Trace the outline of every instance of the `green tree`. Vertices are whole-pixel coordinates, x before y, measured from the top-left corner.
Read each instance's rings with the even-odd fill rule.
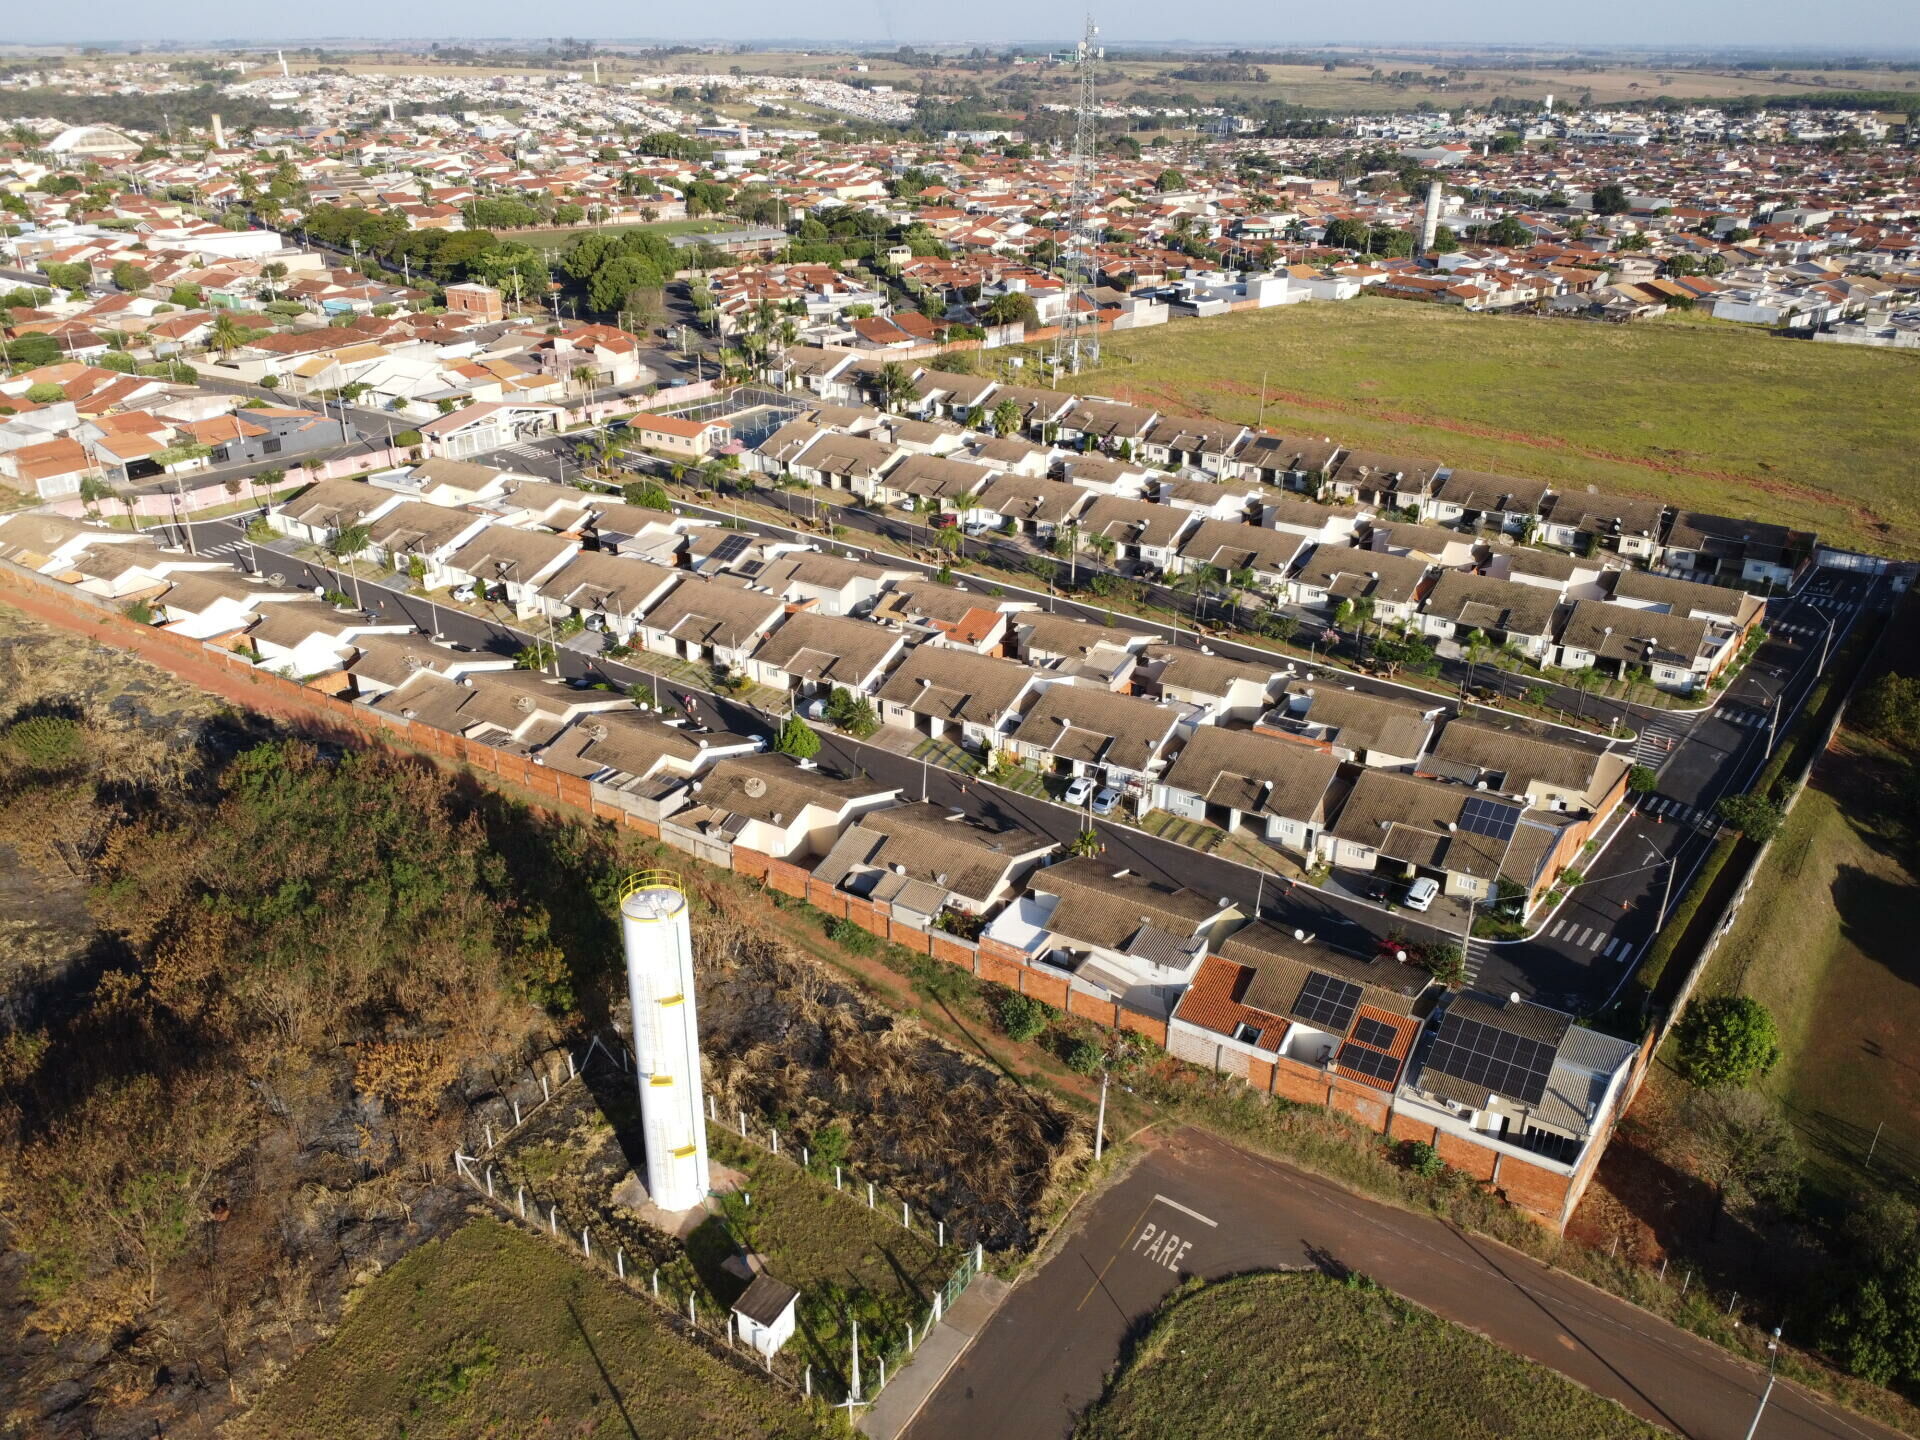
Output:
[[[673,503],[670,495],[656,480],[630,482],[622,488],[622,497],[625,503],[638,507],[670,512]]]
[[[1037,309],[1031,297],[1021,291],[1010,291],[996,297],[988,303],[982,312],[984,318],[991,324],[998,326],[1020,323],[1031,328],[1038,323]]]
[[[1784,819],[1782,808],[1758,793],[1722,796],[1715,809],[1720,818],[1750,839],[1763,844],[1777,834]]]
[[[247,333],[231,314],[223,311],[215,317],[209,332],[209,344],[224,355],[246,343]]]
[[[1643,765],[1634,765],[1629,770],[1627,777],[1627,789],[1634,794],[1648,794],[1656,788],[1658,781],[1657,773],[1650,767]]]
[[[44,381],[31,384],[25,392],[25,398],[34,404],[43,405],[57,404],[67,398],[65,388],[56,382]]]
[[[821,737],[797,714],[790,714],[783,723],[777,735],[774,748],[779,753],[797,759],[810,759],[819,753],[822,746]]]
[[[1779,1054],[1777,1029],[1770,1011],[1760,1001],[1745,995],[1720,995],[1690,1002],[1677,1028],[1678,1062],[1682,1075],[1695,1085],[1707,1088],[1742,1085],[1771,1068]]]
[[[1172,168],[1167,168],[1156,177],[1155,187],[1158,192],[1163,194],[1186,190],[1188,181],[1181,172]]]
[[[133,292],[145,291],[152,283],[151,278],[147,271],[129,261],[121,260],[113,266],[110,273],[114,284],[122,291]]]
[[[1627,214],[1631,207],[1624,185],[1617,182],[1608,182],[1596,187],[1592,193],[1592,202],[1595,213],[1601,215]]]
[[[997,1018],[1004,1033],[1011,1039],[1019,1043],[1027,1043],[1038,1039],[1046,1030],[1056,1012],[1044,1002],[1017,992],[1011,992],[1002,997],[996,1009]]]
[[[1004,437],[1015,433],[1020,429],[1022,421],[1022,413],[1018,404],[1011,397],[1000,401],[993,410],[991,419],[994,430],[997,434]]]
[[[1920,742],[1920,677],[1889,673],[1877,677],[1864,688],[1851,708],[1849,719],[1854,726],[1877,739],[1890,744],[1910,747]]]
[[[370,542],[370,529],[364,525],[356,525],[339,531],[328,541],[327,548],[334,557],[344,560],[350,559],[364,551]]]
[[[533,641],[516,652],[513,658],[514,668],[527,671],[544,671],[555,665],[556,653],[553,646],[544,641]]]

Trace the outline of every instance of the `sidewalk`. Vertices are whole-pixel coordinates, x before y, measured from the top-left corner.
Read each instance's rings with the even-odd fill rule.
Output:
[[[912,1422],[943,1380],[1002,1304],[1013,1287],[993,1275],[979,1275],[929,1335],[918,1346],[911,1362],[894,1377],[857,1422],[856,1429],[873,1440],[895,1440]]]

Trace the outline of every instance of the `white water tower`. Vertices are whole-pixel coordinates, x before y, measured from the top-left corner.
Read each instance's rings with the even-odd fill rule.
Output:
[[[635,874],[622,887],[620,906],[645,1154],[646,1184],[652,1204],[665,1211],[680,1212],[699,1206],[708,1193],[708,1163],[688,905],[677,873],[655,869]]]

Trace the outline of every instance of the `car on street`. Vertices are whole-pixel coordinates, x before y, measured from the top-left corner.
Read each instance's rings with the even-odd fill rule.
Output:
[[[1440,893],[1439,883],[1431,877],[1422,876],[1415,879],[1408,890],[1405,902],[1410,909],[1422,912],[1427,911]]]
[[[1061,796],[1063,802],[1076,807],[1087,803],[1094,791],[1094,783],[1090,778],[1082,776],[1072,779]]]

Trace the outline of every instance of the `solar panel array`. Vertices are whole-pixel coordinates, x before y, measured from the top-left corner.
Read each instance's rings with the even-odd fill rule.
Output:
[[[1311,1023],[1335,1033],[1345,1032],[1363,992],[1361,986],[1318,972],[1310,972],[1294,1006],[1295,1013]]]
[[[1520,807],[1500,801],[1477,796],[1465,801],[1458,824],[1466,831],[1504,842],[1511,839],[1521,813]]]
[[[1381,1051],[1349,1043],[1342,1046],[1337,1057],[1338,1064],[1384,1082],[1391,1082],[1398,1068],[1398,1061],[1392,1056]]]
[[[753,543],[753,537],[742,533],[733,533],[724,537],[715,548],[711,557],[716,562],[724,564],[735,559],[749,549]]]
[[[1390,1050],[1394,1043],[1396,1032],[1392,1027],[1379,1021],[1368,1018],[1361,1018],[1355,1025],[1352,1038],[1362,1044],[1383,1050]]]
[[[1427,1057],[1427,1064],[1441,1073],[1533,1106],[1543,1095],[1555,1055],[1555,1048],[1481,1023],[1451,1016],[1446,1017]]]

